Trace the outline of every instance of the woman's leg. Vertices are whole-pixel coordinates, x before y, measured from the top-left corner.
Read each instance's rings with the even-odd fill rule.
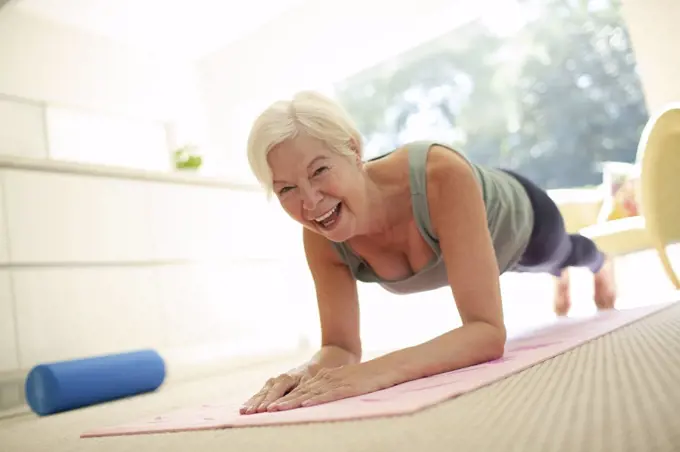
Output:
[[[570,305],[568,267],[586,267],[595,275],[595,302],[599,309],[612,308],[615,295],[615,286],[612,264],[590,239],[579,234],[567,234],[564,221],[558,207],[546,192],[521,175],[505,170],[523,185],[532,203],[535,215],[534,228],[529,244],[519,264],[518,272],[548,272],[557,278],[555,305],[555,312],[563,316],[568,312]]]

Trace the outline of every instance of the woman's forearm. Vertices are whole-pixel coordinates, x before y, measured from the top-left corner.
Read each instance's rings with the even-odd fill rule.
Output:
[[[374,372],[385,373],[389,386],[490,361],[503,356],[506,337],[505,330],[487,323],[479,322],[473,322],[439,336],[425,343],[390,353],[366,362],[362,365],[376,368]]]

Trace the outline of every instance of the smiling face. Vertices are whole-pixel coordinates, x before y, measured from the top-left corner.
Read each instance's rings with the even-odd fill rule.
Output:
[[[275,193],[285,211],[294,219],[304,226],[336,242],[346,241],[355,234],[358,228],[360,213],[364,204],[364,177],[358,155],[352,156],[343,155],[328,148],[322,141],[300,135],[296,139],[283,142],[268,153],[267,160],[272,171]]]

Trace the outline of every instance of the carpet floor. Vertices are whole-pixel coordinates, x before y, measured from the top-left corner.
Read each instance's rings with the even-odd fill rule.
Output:
[[[42,418],[29,414],[3,420],[0,424],[0,451],[7,452],[163,451],[249,451],[305,452],[378,451],[402,452],[475,451],[572,452],[583,451],[680,452],[680,303],[668,308],[491,385],[411,415],[368,420],[272,427],[261,427],[136,436],[80,439],[83,431],[203,403],[233,400],[239,402],[261,385],[266,378],[300,362],[295,357],[286,362],[274,362],[166,387],[156,393]]]

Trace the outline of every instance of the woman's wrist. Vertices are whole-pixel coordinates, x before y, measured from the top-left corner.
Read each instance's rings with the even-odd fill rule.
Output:
[[[308,365],[319,368],[329,368],[338,367],[350,364],[355,364],[360,361],[360,357],[358,357],[352,353],[340,347],[333,345],[325,345],[309,360]]]
[[[309,360],[296,367],[291,369],[287,373],[292,375],[299,374],[305,374],[308,376],[314,376],[321,368],[332,368],[339,367],[351,364],[356,364],[361,360],[350,352],[334,345],[322,346],[320,350],[315,353]]]

